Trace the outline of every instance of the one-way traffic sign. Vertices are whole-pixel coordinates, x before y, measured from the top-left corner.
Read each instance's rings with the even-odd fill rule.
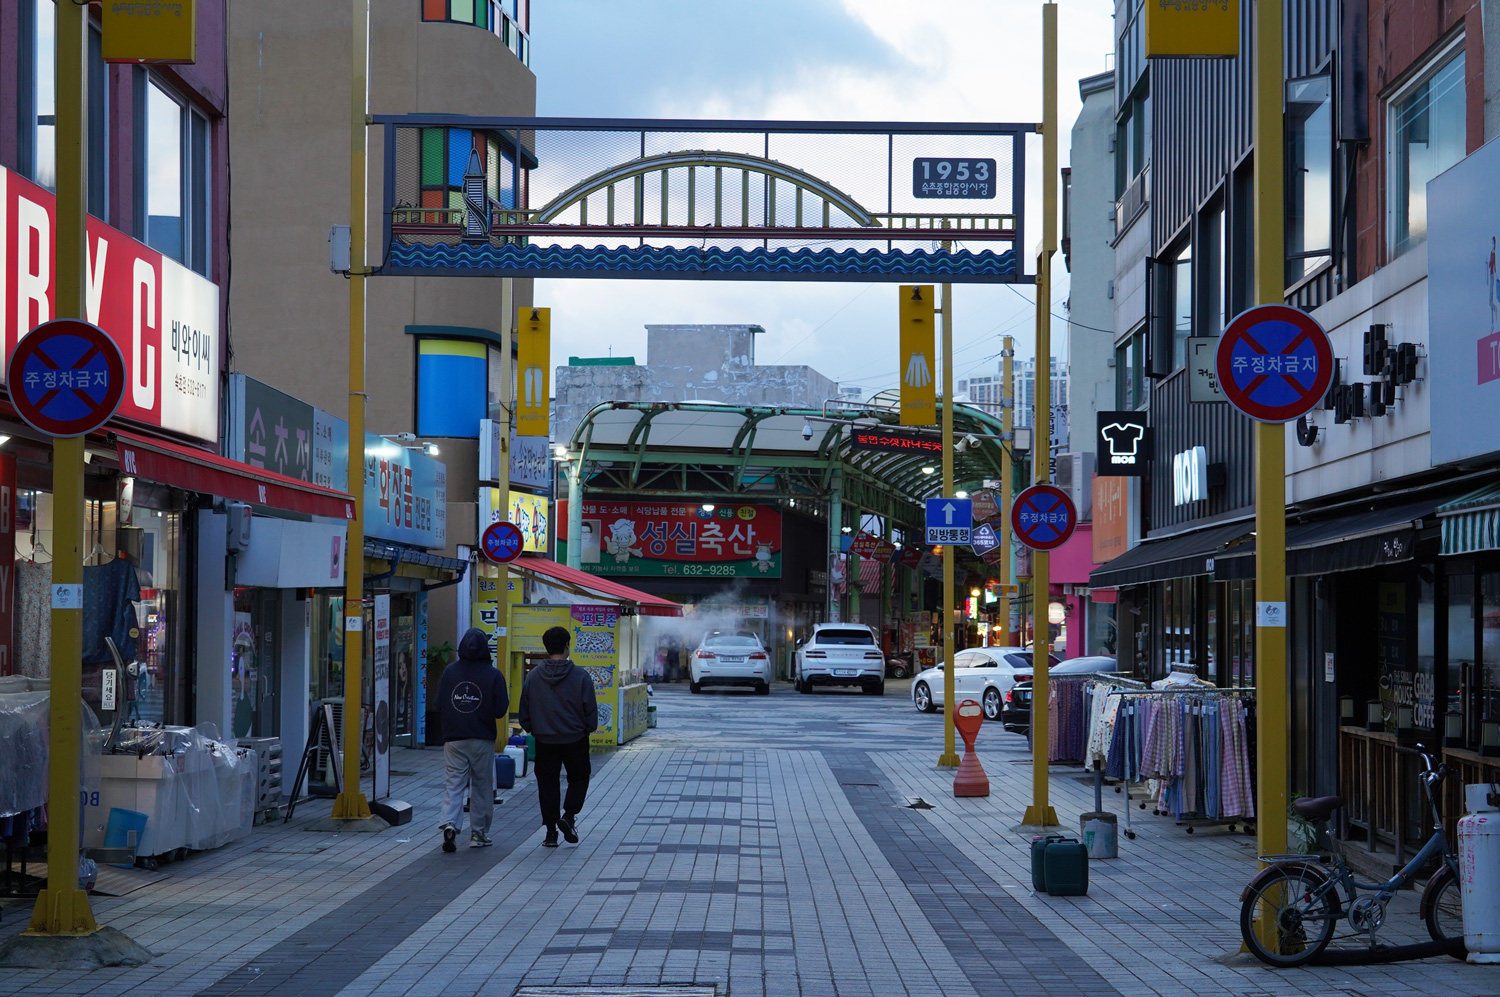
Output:
[[[931,544],[970,544],[972,522],[972,505],[969,499],[941,497],[926,500],[926,543]]]

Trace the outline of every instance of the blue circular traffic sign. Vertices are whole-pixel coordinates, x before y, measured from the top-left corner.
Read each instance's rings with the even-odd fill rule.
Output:
[[[126,378],[124,358],[117,344],[98,326],[76,319],[57,319],[37,326],[21,340],[7,364],[6,382],[14,407],[26,423],[41,432],[54,437],[78,437],[100,428],[115,414],[123,398]]]
[[[1272,304],[1250,308],[1233,319],[1220,338],[1215,361],[1220,389],[1235,408],[1260,422],[1282,423],[1295,420],[1320,404],[1332,381],[1334,362],[1328,337],[1320,325],[1307,313],[1289,306]]]
[[[1012,529],[1025,546],[1036,551],[1051,551],[1063,545],[1072,535],[1077,524],[1077,512],[1069,496],[1059,488],[1046,484],[1036,484],[1024,490],[1013,499],[1011,514]]]
[[[501,521],[492,524],[486,529],[481,539],[481,547],[486,557],[494,563],[507,563],[515,560],[521,554],[524,544],[524,538],[521,530],[511,522]]]

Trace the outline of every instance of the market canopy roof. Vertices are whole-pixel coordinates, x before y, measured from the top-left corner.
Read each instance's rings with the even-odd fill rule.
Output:
[[[640,614],[650,616],[679,617],[683,615],[682,606],[664,598],[634,589],[614,581],[565,566],[545,557],[528,554],[511,563],[510,567],[546,577],[548,583],[607,604],[621,603],[635,606]]]
[[[835,471],[842,474],[844,499],[863,509],[887,508],[893,516],[914,524],[924,499],[941,495],[941,448],[881,451],[854,448],[852,428],[899,428],[899,407],[893,393],[884,393],[867,403],[828,403],[822,409],[706,402],[605,402],[583,416],[567,444],[568,458],[587,463],[587,494],[696,496],[731,495],[745,499],[827,498]],[[978,443],[955,451],[955,482],[958,489],[976,490],[985,478],[1000,479],[1005,466],[1000,419],[976,407],[957,402],[953,411],[955,442],[974,435]],[[904,428],[940,445],[939,427]],[[899,516],[893,503],[906,506]]]

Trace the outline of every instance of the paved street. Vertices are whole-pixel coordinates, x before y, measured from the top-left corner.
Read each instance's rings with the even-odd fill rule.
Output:
[[[941,747],[941,717],[916,715],[900,682],[881,699],[834,692],[802,697],[780,686],[769,699],[735,692],[691,696],[684,685],[658,687],[659,728],[614,755],[599,758],[581,846],[543,850],[531,778],[520,782],[497,811],[496,848],[443,855],[436,831],[440,751],[403,751],[393,756],[397,793],[418,808],[414,824],[372,835],[318,834],[302,829],[329,804],[305,804],[291,824],[259,827],[249,840],[166,867],[171,876],[117,898],[95,897],[95,913],[158,954],[146,968],[89,973],[4,971],[0,994],[334,995],[511,995],[526,987],[700,985],[722,995],[993,995],[1499,994],[1500,972],[1444,960],[1376,967],[1272,971],[1234,953],[1239,890],[1253,869],[1253,838],[1215,828],[1188,835],[1169,820],[1134,810],[1135,841],[1121,839],[1121,859],[1092,864],[1090,894],[1080,899],[1033,896],[1025,854],[1030,837],[1013,830],[1030,792],[1025,740],[991,725],[980,735],[981,756],[994,787],[990,798],[957,801],[934,762]],[[1052,777],[1053,801],[1067,826],[1092,807],[1092,788],[1081,771],[1057,768]],[[1391,915],[1391,938],[1414,937],[1416,900],[1404,896]],[[0,935],[21,930],[30,904],[4,900]],[[1106,791],[1106,806],[1120,813],[1123,797]],[[918,796],[933,809],[906,808]]]

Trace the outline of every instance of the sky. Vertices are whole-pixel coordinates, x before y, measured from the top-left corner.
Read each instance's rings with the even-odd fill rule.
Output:
[[[532,5],[532,68],[537,78],[537,115],[547,117],[660,117],[843,121],[1035,121],[1041,118],[1041,3],[1029,0],[640,0],[536,0]],[[758,324],[767,331],[757,339],[757,364],[806,364],[845,385],[860,385],[868,395],[897,384],[896,284],[588,279],[548,280],[536,282],[535,303],[551,307],[554,364],[566,364],[568,356],[632,356],[645,363],[646,324]],[[1033,287],[957,284],[953,296],[955,379],[995,372],[1002,334],[1015,335],[1018,357],[1033,355]],[[1068,165],[1068,134],[1080,108],[1077,81],[1110,68],[1113,2],[1077,0],[1059,7],[1059,164]],[[1054,262],[1053,314],[1066,316],[1067,279],[1060,252]],[[1062,322],[1053,320],[1054,354],[1063,356],[1066,340]],[[1031,256],[1039,225],[1028,220],[1026,255]],[[1030,185],[1039,209],[1040,183]]]

